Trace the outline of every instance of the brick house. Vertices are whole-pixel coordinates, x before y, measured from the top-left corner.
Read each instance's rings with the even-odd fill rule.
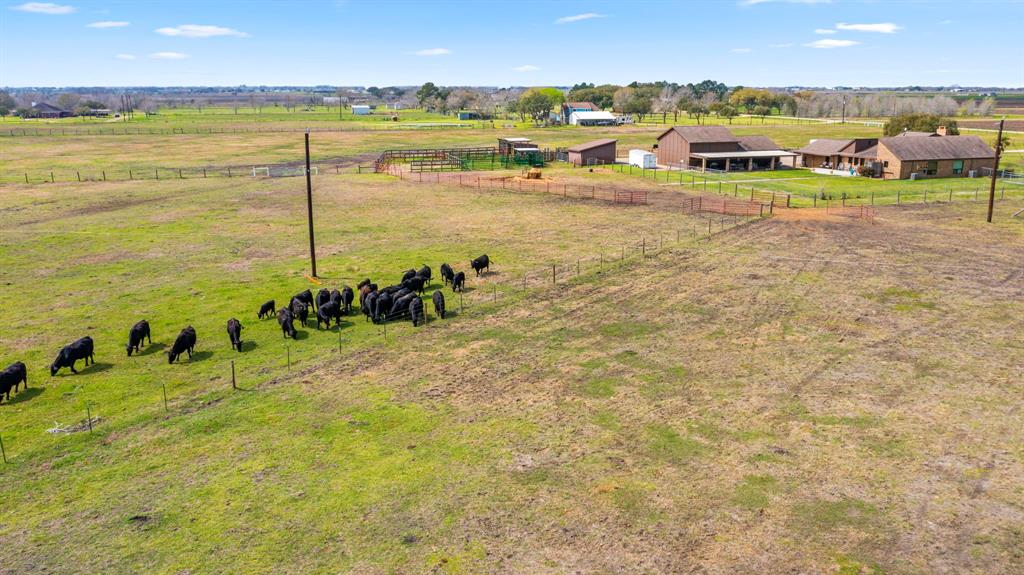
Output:
[[[995,152],[979,136],[946,136],[940,137],[918,136],[896,136],[879,139],[875,161],[880,165],[881,177],[885,179],[910,179],[914,173],[916,178],[951,177],[969,177],[972,172],[976,175],[982,175],[982,168],[994,168]]]

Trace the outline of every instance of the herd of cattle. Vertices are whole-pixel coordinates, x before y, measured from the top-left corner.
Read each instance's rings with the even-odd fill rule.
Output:
[[[420,270],[410,269],[404,272],[399,283],[380,288],[368,278],[357,284],[359,306],[367,321],[378,323],[404,319],[410,320],[415,328],[425,322],[422,295],[432,279],[432,269],[425,264]],[[289,304],[276,311],[277,320],[285,338],[295,338],[297,333],[294,326],[296,320],[306,327],[312,309],[318,331],[323,323],[330,330],[332,319],[340,328],[341,317],[352,313],[355,294],[352,288],[345,286],[340,290],[320,289],[316,296],[308,289],[292,297]],[[84,360],[86,366],[94,362],[94,343],[91,337],[86,336],[62,348],[49,368],[52,377],[63,368],[69,368],[72,373],[77,373],[75,366],[77,361]],[[6,397],[9,402],[12,389],[16,394],[22,384],[28,389],[26,364],[18,360],[0,372],[0,402]],[[173,363],[184,353],[191,359],[197,339],[196,330],[189,325],[179,333],[167,355],[169,363]],[[140,351],[146,341],[152,344],[149,322],[142,320],[132,326],[126,347],[128,357]],[[464,291],[465,272],[457,272],[446,262],[439,269],[445,286],[450,284],[454,292]],[[227,321],[227,332],[233,349],[242,352],[241,332],[243,327],[239,320],[232,318]],[[443,320],[446,316],[445,299],[442,290],[435,290],[432,299],[435,315]],[[490,260],[486,254],[472,260],[470,264],[477,276],[489,270]],[[271,319],[275,314],[276,302],[272,299],[262,305],[257,314],[259,319]]]

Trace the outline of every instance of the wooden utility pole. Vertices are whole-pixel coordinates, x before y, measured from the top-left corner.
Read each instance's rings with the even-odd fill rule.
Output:
[[[998,169],[1002,146],[1002,137],[1005,117],[1000,121],[995,150],[995,160],[991,177],[990,186],[990,191],[987,216],[987,222],[991,223],[993,218],[994,204]]]
[[[307,200],[308,224],[311,265],[311,276],[317,278],[313,217],[312,193],[311,180],[310,153],[309,142],[309,129],[305,133],[305,171],[307,191]]]

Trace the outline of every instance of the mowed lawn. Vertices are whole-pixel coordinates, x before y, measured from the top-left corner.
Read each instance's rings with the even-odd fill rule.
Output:
[[[0,564],[9,572],[182,573],[299,572],[517,573],[730,571],[1015,573],[1023,555],[1024,432],[1021,427],[1024,291],[1019,220],[982,225],[982,206],[885,209],[873,224],[851,220],[755,221],[699,242],[674,243],[655,253],[520,292],[517,273],[689,223],[679,215],[650,209],[401,183],[383,176],[328,176],[316,180],[321,273],[332,286],[369,276],[384,283],[408,267],[448,260],[464,270],[469,257],[486,251],[498,264],[492,277],[470,283],[472,304],[457,317],[414,331],[407,323],[382,331],[351,317],[338,335],[306,328],[303,339],[290,343],[291,371],[276,324],[253,319],[258,304],[307,288],[302,180],[147,182],[6,188],[0,197],[2,265],[3,362],[25,359],[33,388],[0,407],[0,430],[9,456],[0,508]],[[97,339],[97,364],[76,376],[49,378],[45,370],[57,346],[87,332]],[[199,331],[198,357],[171,367],[160,352],[186,323]],[[122,346],[129,325],[143,316],[154,325],[154,351],[127,359]],[[243,319],[246,352],[231,352],[222,325],[230,315]],[[87,404],[98,421],[92,433],[48,434],[45,429],[82,421]],[[243,391],[230,390],[229,361],[235,359]],[[485,296],[494,284],[501,288],[496,304]],[[160,385],[167,385],[170,410],[164,411]]]

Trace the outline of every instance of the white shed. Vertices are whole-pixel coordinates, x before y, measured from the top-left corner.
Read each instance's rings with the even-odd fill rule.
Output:
[[[353,115],[368,115],[371,113],[371,109],[369,105],[352,105],[351,108]]]
[[[575,111],[570,114],[568,123],[571,125],[588,126],[610,126],[616,124],[616,118],[612,113],[605,111]]]
[[[656,155],[653,153],[645,150],[637,149],[633,149],[629,151],[629,164],[638,167],[648,169],[656,168]]]

